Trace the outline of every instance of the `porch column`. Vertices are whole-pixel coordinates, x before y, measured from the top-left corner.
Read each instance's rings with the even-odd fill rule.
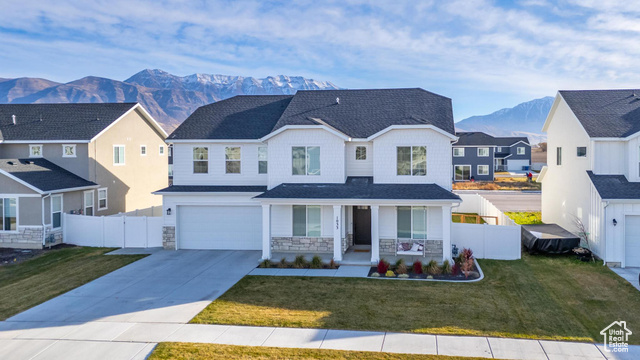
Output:
[[[442,207],[442,217],[443,223],[442,234],[443,238],[442,242],[443,250],[443,260],[451,260],[451,224],[452,220],[451,213],[451,205],[446,205]]]
[[[271,259],[271,221],[270,216],[271,204],[263,204],[262,207],[262,259]]]
[[[333,249],[334,255],[333,257],[334,261],[342,261],[342,230],[341,232],[342,224],[342,206],[338,206],[334,205],[333,208]]]
[[[371,262],[376,263],[380,260],[379,251],[380,242],[379,235],[379,205],[373,205],[369,208],[371,208]]]

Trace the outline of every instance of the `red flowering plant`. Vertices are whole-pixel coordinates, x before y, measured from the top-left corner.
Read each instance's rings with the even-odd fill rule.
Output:
[[[420,260],[416,260],[413,264],[413,273],[416,274],[422,274],[422,264]]]
[[[386,273],[390,266],[390,264],[386,261],[384,259],[380,259],[377,266],[377,272],[382,275]]]

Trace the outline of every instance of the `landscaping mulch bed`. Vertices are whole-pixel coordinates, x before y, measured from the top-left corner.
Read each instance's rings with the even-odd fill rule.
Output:
[[[257,268],[267,268],[288,269],[322,269],[335,270],[339,268],[340,266],[336,264],[335,266],[331,267],[331,266],[327,264],[323,264],[322,267],[312,267],[312,266],[308,264],[303,266],[299,266],[297,267],[288,263],[286,266],[282,266],[282,265],[278,263],[274,263],[267,267],[262,265],[258,265]]]
[[[477,266],[477,263],[474,263],[473,267],[466,276],[461,272],[454,274],[433,274],[421,273],[419,274],[413,273],[412,269],[407,273],[408,277],[399,277],[394,268],[389,269],[394,272],[394,276],[388,276],[385,274],[380,274],[377,276],[371,274],[378,274],[378,269],[376,266],[372,266],[369,271],[368,277],[373,278],[386,278],[403,279],[426,280],[435,280],[458,281],[466,281],[478,279],[480,278],[480,272]]]
[[[4,266],[14,264],[18,264],[41,255],[49,251],[69,247],[73,247],[73,245],[64,244],[60,244],[50,248],[40,249],[27,249],[5,248],[0,248],[0,266]]]

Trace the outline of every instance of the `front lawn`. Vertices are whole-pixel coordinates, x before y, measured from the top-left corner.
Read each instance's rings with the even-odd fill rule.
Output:
[[[546,257],[523,254],[523,259],[514,261],[478,260],[485,274],[484,280],[476,283],[442,283],[378,279],[247,276],[193,319],[193,323],[366,330],[407,332],[589,341],[603,341],[598,332],[615,320],[626,320],[629,327],[634,333],[630,338],[631,343],[640,345],[640,292],[600,263],[582,263],[571,257]]]
[[[541,212],[505,212],[505,214],[512,219],[515,223],[520,225],[539,224],[543,224],[541,217]]]
[[[317,349],[303,349],[222,345],[212,344],[180,343],[160,343],[151,355],[148,360],[162,360],[166,359],[185,360],[226,359],[232,360],[265,359],[286,359],[307,360],[327,359],[354,360],[360,359],[381,360],[390,360],[394,359],[405,360],[472,360],[480,358],[466,358],[432,355],[418,355],[355,351],[348,351]]]
[[[104,254],[116,249],[105,248],[71,247],[67,248],[48,250],[37,257],[20,263],[0,267],[0,320],[4,320],[9,317],[32,307],[75,288],[137,260],[146,255],[113,255],[105,256]]]

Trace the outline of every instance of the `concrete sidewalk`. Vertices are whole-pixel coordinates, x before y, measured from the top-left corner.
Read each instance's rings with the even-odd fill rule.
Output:
[[[626,280],[633,285],[636,289],[640,290],[640,284],[639,280],[640,276],[640,267],[633,267],[619,268],[613,267],[615,268],[609,268],[618,275]]]
[[[292,348],[303,348],[441,355],[506,359],[554,360],[559,359],[640,359],[640,346],[632,346],[627,354],[615,354],[603,351],[602,345],[538,340],[379,332],[240,326],[161,323],[93,322],[81,324],[57,323],[41,323],[38,328],[22,328],[20,322],[0,322],[0,359],[143,359],[151,353],[157,342],[185,342]]]

